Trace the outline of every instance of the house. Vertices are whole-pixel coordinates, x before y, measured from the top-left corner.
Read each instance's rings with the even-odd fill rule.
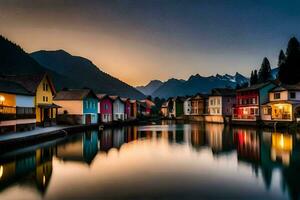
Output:
[[[130,114],[129,118],[131,119],[135,119],[137,118],[139,114],[138,109],[139,111],[139,104],[137,100],[130,100]]]
[[[122,102],[123,100],[124,106],[124,119],[127,120],[130,118],[131,114],[131,106],[130,99],[128,98],[121,98]]]
[[[125,105],[121,98],[118,96],[110,96],[110,97],[113,101],[113,120],[116,121],[122,120],[122,122],[125,118]]]
[[[71,89],[69,90],[63,90],[57,93],[55,97],[54,98],[54,103],[62,107],[58,110],[58,114],[62,117],[61,115],[65,115],[66,119],[62,118],[63,122],[67,121],[68,122],[72,124],[88,124],[97,123],[98,121],[98,98],[91,89]]]
[[[4,76],[0,78],[2,79],[12,81],[17,83],[24,87],[28,91],[33,94],[35,94],[34,102],[36,113],[36,124],[43,126],[50,126],[56,124],[56,114],[59,107],[52,102],[54,94],[56,93],[55,88],[50,76],[46,72],[41,74],[30,75],[14,76],[16,75],[8,76]]]
[[[151,115],[151,111],[154,106],[155,106],[154,102],[150,101],[152,100],[146,99],[145,100],[141,100],[142,103],[145,103],[146,107],[146,109],[144,113],[143,114],[147,116]]]
[[[184,105],[183,106],[184,102],[184,99],[180,97],[176,97],[169,99],[168,104],[168,108],[169,116],[170,118],[179,117],[183,116],[184,112],[184,107],[183,109]]]
[[[98,121],[101,122],[108,123],[113,121],[113,100],[108,96],[110,95],[102,94],[97,94],[98,100],[99,98],[98,105]]]
[[[21,85],[15,82],[4,80],[0,80],[0,133],[13,132],[27,130],[31,130],[35,128],[36,124],[36,115],[34,101],[34,95],[27,90]]]
[[[218,115],[231,116],[232,114],[232,109],[235,104],[236,100],[235,90],[234,89],[222,88],[217,88],[212,90],[212,94],[209,96],[208,103],[208,111],[209,115]]]
[[[185,98],[184,105],[184,115],[190,115],[191,113],[191,98],[187,98],[186,100]]]
[[[255,123],[260,120],[260,114],[261,106],[266,103],[268,102],[269,97],[268,92],[272,89],[276,87],[276,83],[270,81],[269,82],[257,84],[253,85],[249,87],[237,90],[236,97],[236,105],[233,109],[232,117],[232,121],[233,123],[246,122]]]
[[[161,115],[165,118],[167,118],[169,116],[168,107],[168,102],[164,102],[161,107],[161,108],[160,112],[161,110]]]
[[[296,121],[300,116],[300,84],[292,85],[285,85],[283,84],[272,89],[269,93],[269,101],[262,105],[262,113],[261,111],[262,120],[268,122],[289,122]]]
[[[190,115],[200,115],[208,113],[206,112],[207,108],[206,107],[207,101],[207,97],[205,95],[201,94],[198,94],[190,98],[191,104],[191,110]]]

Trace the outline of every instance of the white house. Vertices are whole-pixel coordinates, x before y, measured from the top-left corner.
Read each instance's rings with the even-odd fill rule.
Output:
[[[120,120],[124,120],[125,112],[125,107],[124,103],[119,96],[110,96],[110,97],[113,101],[113,120],[116,121]]]
[[[208,103],[208,109],[209,115],[228,115],[228,116],[232,115],[232,109],[235,104],[236,101],[235,90],[231,89],[223,88],[217,88],[212,90],[212,94],[209,96]]]
[[[269,102],[266,103],[262,105],[261,116],[262,120],[267,121],[296,121],[300,116],[300,84],[296,84],[298,85],[282,85],[275,88],[270,91],[269,92]]]
[[[190,98],[187,98],[184,102],[184,115],[190,115],[191,113],[191,103]]]

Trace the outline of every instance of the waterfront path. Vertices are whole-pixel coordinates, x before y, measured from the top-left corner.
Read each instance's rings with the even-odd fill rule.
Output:
[[[92,124],[90,125],[84,125],[62,126],[56,126],[43,128],[39,127],[31,131],[27,131],[14,133],[9,133],[1,135],[0,136],[0,153],[16,147],[23,146],[30,144],[35,144],[47,141],[61,137],[64,137],[68,135],[89,130],[90,129],[99,129],[99,124]]]

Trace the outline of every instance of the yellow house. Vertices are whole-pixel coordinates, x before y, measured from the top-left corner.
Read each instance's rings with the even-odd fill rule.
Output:
[[[53,83],[50,77],[47,73],[43,73],[43,74],[32,75],[16,76],[12,76],[6,77],[6,79],[11,80],[20,84],[26,89],[33,94],[35,94],[34,101],[34,105],[36,109],[36,121],[37,125],[48,126],[54,125],[56,121],[56,117],[57,109],[60,107],[54,104],[53,103],[53,97],[55,94],[55,88]]]

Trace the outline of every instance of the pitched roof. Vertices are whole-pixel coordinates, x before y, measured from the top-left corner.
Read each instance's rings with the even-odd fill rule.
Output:
[[[27,90],[32,93],[35,93],[37,89],[37,88],[45,76],[46,76],[50,85],[51,90],[54,94],[56,92],[53,84],[51,80],[51,79],[47,73],[40,73],[42,74],[24,75],[18,75],[0,76],[1,81],[2,80],[6,80],[15,82],[23,86]]]
[[[27,95],[34,96],[34,94],[25,89],[23,86],[15,82],[4,80],[0,80],[0,92],[8,93],[12,94],[16,94]]]
[[[269,82],[256,84],[246,88],[238,89],[237,92],[242,92],[247,91],[258,90],[272,83],[275,84],[275,83],[271,81],[267,81]]]
[[[209,96],[234,96],[236,95],[236,91],[235,89],[227,88],[215,88],[213,89],[212,90],[212,94]]]
[[[290,91],[300,91],[300,83],[292,85],[281,84],[280,86],[279,86],[271,90],[273,92],[278,92],[287,90]]]
[[[73,89],[71,90],[65,90],[58,92],[54,98],[54,100],[82,100],[90,95],[91,95],[96,98],[98,97],[93,93],[93,91],[89,89]]]

